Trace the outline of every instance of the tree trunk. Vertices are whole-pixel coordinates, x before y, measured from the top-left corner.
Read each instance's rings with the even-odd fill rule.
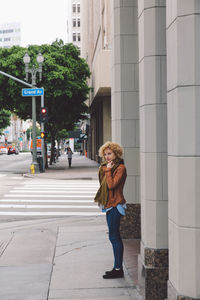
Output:
[[[55,163],[55,154],[54,156],[55,152],[55,135],[52,134],[51,137],[51,155],[50,160],[50,164],[51,166],[54,161]]]

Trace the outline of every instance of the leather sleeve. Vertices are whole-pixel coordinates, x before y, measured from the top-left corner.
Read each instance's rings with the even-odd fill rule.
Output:
[[[124,176],[126,176],[126,170],[125,166],[121,164],[122,165],[119,165],[115,172],[114,176],[112,176],[111,171],[111,169],[109,168],[104,168],[105,173],[106,177],[107,184],[109,189],[113,189],[116,188],[121,181]]]

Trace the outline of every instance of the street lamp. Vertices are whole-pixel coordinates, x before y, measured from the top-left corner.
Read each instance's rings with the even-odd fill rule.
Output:
[[[32,68],[29,68],[30,58],[30,56],[26,53],[23,58],[23,59],[25,66],[25,70],[26,76],[25,80],[28,81],[28,76],[29,72],[31,74],[32,82],[32,86],[33,88],[36,87],[36,74],[39,73],[39,79],[41,82],[42,76],[42,65],[44,61],[44,58],[40,52],[37,56],[38,69],[33,64]],[[32,96],[32,131],[33,149],[32,164],[34,165],[35,173],[39,173],[39,166],[37,160],[37,154],[36,135],[36,97],[34,96]]]

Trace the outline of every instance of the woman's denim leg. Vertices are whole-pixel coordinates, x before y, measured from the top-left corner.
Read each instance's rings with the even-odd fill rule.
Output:
[[[107,222],[109,231],[109,239],[111,243],[113,248],[114,258],[114,268],[122,268],[123,256],[123,243],[120,234],[120,221],[121,215],[117,209],[116,206],[106,213]]]

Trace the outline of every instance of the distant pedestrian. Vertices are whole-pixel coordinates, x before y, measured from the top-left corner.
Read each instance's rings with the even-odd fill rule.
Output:
[[[126,202],[123,195],[123,189],[126,179],[127,175],[126,170],[123,159],[122,160],[123,150],[119,144],[111,142],[106,142],[99,150],[99,154],[103,161],[99,169],[99,175],[100,187],[95,197],[95,202],[98,202],[99,206],[106,212],[106,217],[108,226],[109,234],[109,239],[111,243],[113,248],[114,260],[114,268],[110,271],[106,271],[102,278],[106,279],[119,278],[124,276],[123,267],[123,243],[120,234],[120,222],[121,216],[125,215]]]
[[[73,153],[70,147],[67,148],[67,152],[68,160],[69,168],[71,168],[72,159],[72,155]]]

